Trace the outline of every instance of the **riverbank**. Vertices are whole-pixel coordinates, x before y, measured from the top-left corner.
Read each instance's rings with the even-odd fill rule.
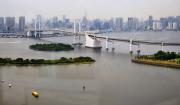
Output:
[[[175,68],[180,68],[180,54],[176,54],[176,52],[170,52],[158,51],[158,52],[152,55],[141,55],[137,56],[131,60],[133,61],[131,62],[145,64],[160,66]]]
[[[159,60],[145,59],[135,58],[131,60],[133,63],[145,64],[159,66],[167,67],[174,68],[180,68],[180,64],[175,63],[177,62],[165,61]]]
[[[93,63],[96,61],[90,57],[84,57],[68,58],[62,57],[59,59],[52,60],[38,59],[27,59],[19,58],[15,59],[7,58],[0,58],[0,63],[1,67],[3,65],[50,65],[65,64],[86,64]]]

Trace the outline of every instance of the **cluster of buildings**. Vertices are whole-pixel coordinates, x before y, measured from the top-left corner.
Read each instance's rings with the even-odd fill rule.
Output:
[[[25,26],[25,17],[23,16],[19,17],[18,16],[18,22],[16,22],[17,19],[14,17],[0,17],[0,32],[3,33],[1,32],[6,33],[10,33],[19,32],[23,32],[24,31],[26,27]]]
[[[149,16],[149,18],[145,20],[140,20],[137,18],[133,17],[129,17],[126,22],[125,20],[124,22],[123,18],[119,17],[120,18],[112,18],[109,20],[104,20],[97,19],[93,21],[92,20],[93,24],[90,27],[93,29],[107,30],[112,31],[180,31],[180,16],[176,16],[176,17],[171,16],[166,18],[161,18],[158,20],[154,19],[153,16]]]
[[[133,17],[129,17],[126,21],[121,17],[112,18],[107,20],[108,19],[100,19],[88,20],[86,15],[84,16],[80,19],[71,20],[64,15],[60,18],[56,16],[53,17],[48,19],[44,19],[41,15],[37,15],[33,20],[32,18],[32,22],[28,23],[25,20],[25,16],[18,17],[18,19],[14,17],[0,17],[0,33],[5,32],[9,33],[14,32],[22,32],[26,29],[58,29],[62,28],[67,29],[72,29],[76,26],[77,30],[84,31],[95,31],[95,30],[108,32],[117,31],[115,32],[126,31],[164,31],[162,30],[171,31],[180,31],[180,16],[176,16],[176,17],[171,16],[163,18],[161,18],[157,20],[152,17],[154,16],[150,16],[145,20],[141,20],[137,18]]]

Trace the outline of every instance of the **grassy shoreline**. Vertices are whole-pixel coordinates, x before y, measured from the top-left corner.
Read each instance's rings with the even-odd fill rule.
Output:
[[[145,55],[137,56],[131,60],[133,61],[131,62],[145,64],[160,66],[175,68],[180,68],[180,54],[176,54],[175,52],[167,52],[159,51],[153,55]]]
[[[84,57],[68,58],[62,57],[59,59],[52,60],[36,59],[27,59],[19,58],[15,59],[7,58],[0,58],[0,66],[7,65],[17,65],[21,66],[22,64],[22,66],[31,65],[54,65],[69,64],[90,64],[95,62],[95,60],[90,57]]]
[[[167,67],[174,68],[180,68],[180,64],[178,64],[174,62],[167,61],[157,60],[145,59],[141,59],[135,58],[131,60],[132,62],[141,64],[145,64],[159,66]]]

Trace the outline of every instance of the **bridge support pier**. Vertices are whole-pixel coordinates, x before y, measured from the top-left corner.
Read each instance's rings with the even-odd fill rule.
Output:
[[[115,51],[114,42],[113,40],[112,44],[113,48],[112,46],[112,52],[114,52]]]
[[[130,53],[133,53],[132,49],[132,45],[133,41],[134,40],[130,39],[130,43],[129,48]]]
[[[76,32],[76,20],[74,20],[74,35]]]
[[[108,51],[109,50],[108,47],[108,37],[106,37],[106,50]]]
[[[164,42],[162,40],[161,45],[161,51],[164,51]]]
[[[34,34],[35,39],[37,36],[37,32],[36,31],[37,27],[37,23],[35,19],[35,27],[34,25],[35,29]]]
[[[81,20],[79,20],[79,32],[81,32]]]
[[[138,43],[138,46],[137,55],[140,56],[140,51],[141,53],[140,47],[140,43]]]
[[[81,40],[81,36],[76,33],[74,34],[73,43],[71,44],[76,45],[82,45],[81,41],[79,40]]]

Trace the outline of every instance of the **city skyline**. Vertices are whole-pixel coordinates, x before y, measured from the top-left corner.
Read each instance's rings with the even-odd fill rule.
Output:
[[[129,0],[105,0],[107,1],[101,0],[75,0],[77,1],[69,0],[50,0],[52,1],[46,0],[37,0],[39,1],[33,0],[5,0],[0,2],[0,16],[26,16],[28,21],[29,21],[37,15],[40,14],[44,17],[47,18],[55,16],[59,16],[60,18],[64,13],[68,17],[72,19],[77,18],[79,18],[83,16],[87,13],[87,15],[88,19],[103,18],[108,19],[112,17],[122,17],[125,19],[132,16],[135,17],[142,19],[146,19],[149,15],[151,15],[155,18],[165,17],[170,16],[179,16],[180,12],[178,12],[180,8],[178,5],[180,2],[179,0],[150,0],[152,1],[146,0],[135,0],[137,1]]]

